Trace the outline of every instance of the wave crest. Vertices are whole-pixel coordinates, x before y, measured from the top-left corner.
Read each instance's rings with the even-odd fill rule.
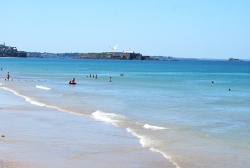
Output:
[[[144,135],[140,135],[137,133],[136,132],[136,131],[129,127],[130,128],[126,128],[127,132],[129,132],[133,135],[140,139],[140,143],[142,146],[143,147],[147,147],[158,146],[159,142],[156,140],[151,139],[148,137]]]
[[[47,87],[37,85],[36,88],[48,90],[52,89]]]
[[[145,124],[143,127],[147,129],[157,130],[161,130],[170,129],[168,128],[162,127],[150,125],[149,124]]]
[[[117,114],[111,113],[107,113],[99,110],[97,111],[93,113],[92,112],[93,117],[99,120],[112,123],[113,125],[117,126],[116,123],[121,122],[124,118],[125,120],[125,116]]]

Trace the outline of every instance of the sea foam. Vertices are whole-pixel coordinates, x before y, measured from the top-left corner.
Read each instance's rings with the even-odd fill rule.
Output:
[[[127,132],[129,132],[133,135],[140,139],[140,143],[142,146],[143,147],[151,147],[156,145],[159,144],[157,140],[150,139],[150,138],[144,135],[140,135],[133,130],[133,129],[129,127],[130,128],[126,128]]]
[[[99,120],[112,123],[113,125],[118,126],[115,124],[121,121],[121,120],[125,119],[125,116],[117,114],[111,113],[107,113],[99,110],[97,111],[93,113],[92,112],[93,117]]]
[[[161,153],[164,157],[168,159],[178,168],[180,168],[174,161],[173,163],[172,157],[167,155],[167,154],[153,147],[151,148],[150,149],[150,150],[156,152]]]
[[[32,98],[26,97],[28,96],[21,95],[17,92],[11,89],[4,87],[2,88],[5,89],[5,90],[13,92],[15,95],[25,98],[26,101],[31,103],[32,104],[40,106],[42,106],[49,107],[47,105],[36,101],[31,99]]]
[[[56,109],[60,111],[74,114],[78,115],[82,115],[83,114],[73,112],[73,111],[68,110],[60,108],[60,107],[48,105],[34,100],[27,96],[22,95],[17,92],[17,91],[10,89],[6,87],[1,87],[4,89],[8,91],[12,92],[16,95],[22,97],[28,102],[34,105],[46,107],[52,108]]]
[[[52,89],[47,87],[37,85],[36,88],[48,90]]]
[[[161,130],[170,129],[168,128],[163,127],[148,125],[150,124],[145,124],[143,127],[147,129],[157,130]]]

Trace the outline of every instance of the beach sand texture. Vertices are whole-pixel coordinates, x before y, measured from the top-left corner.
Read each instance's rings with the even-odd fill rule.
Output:
[[[80,116],[58,111],[52,108],[36,106],[26,102],[24,98],[14,95],[13,93],[0,88],[0,116],[1,120],[0,129],[0,134],[6,137],[0,137],[0,159],[1,167],[17,167],[21,168],[32,167],[54,167],[106,167],[176,167],[172,163],[165,158],[159,153],[149,151],[149,148],[142,148],[138,139],[123,129],[115,127],[113,125],[106,123],[84,116]]]

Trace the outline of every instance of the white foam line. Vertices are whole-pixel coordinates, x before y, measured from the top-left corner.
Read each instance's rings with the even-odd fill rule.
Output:
[[[36,88],[48,90],[52,89],[47,87],[37,85]]]
[[[169,128],[161,127],[157,126],[153,126],[148,124],[145,124],[143,127],[147,129],[156,130],[160,130],[171,129]]]
[[[13,92],[15,95],[25,98],[26,101],[31,103],[32,104],[40,106],[47,106],[47,105],[33,100],[30,98],[26,96],[21,95],[15,91],[11,89],[4,87],[2,88],[5,89],[5,90]]]
[[[13,90],[5,87],[1,87],[6,90],[14,93],[15,95],[25,98],[26,101],[34,105],[36,105],[46,107],[52,108],[56,109],[60,111],[74,114],[79,115],[84,115],[82,114],[76,113],[74,112],[61,109],[59,107],[47,105],[39,102],[35,101],[28,97],[20,94]]]
[[[161,153],[164,157],[168,159],[178,168],[180,168],[177,163],[174,162],[170,156],[169,156],[165,153],[159,150],[154,148],[155,147],[151,147],[150,150],[156,152]]]
[[[139,138],[140,139],[140,143],[142,146],[143,147],[151,147],[150,150],[152,151],[161,153],[164,157],[171,161],[177,168],[180,168],[176,163],[172,161],[171,157],[166,154],[163,152],[151,146],[156,146],[157,142],[156,140],[149,140],[151,139],[145,136],[142,136],[135,133],[132,129],[133,128],[128,127],[130,128],[126,128],[127,132],[129,132],[133,135]]]
[[[71,113],[74,113],[69,111],[68,111],[60,109],[60,108],[54,106],[50,106],[39,102],[35,101],[28,97],[23,95],[21,95],[15,91],[11,89],[4,87],[2,88],[8,91],[13,92],[15,95],[25,98],[26,101],[34,105],[43,106],[44,107],[48,107],[56,109],[60,111]]]
[[[130,128],[126,128],[127,132],[129,132],[133,135],[139,138],[140,139],[140,143],[142,146],[143,147],[148,147],[155,146],[159,143],[155,140],[152,140],[146,136],[138,135],[140,134],[134,133],[136,132],[131,129],[133,128],[128,127]]]
[[[119,122],[123,119],[125,119],[125,116],[117,114],[111,113],[109,113],[103,112],[99,110],[97,111],[93,113],[92,112],[92,116],[96,119],[103,121],[112,123],[113,125],[118,126],[115,124]]]

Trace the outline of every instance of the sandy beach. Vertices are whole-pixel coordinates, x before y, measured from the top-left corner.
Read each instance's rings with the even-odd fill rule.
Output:
[[[99,121],[88,117],[62,112],[52,108],[36,106],[26,102],[24,98],[15,95],[11,92],[0,88],[0,116],[1,120],[0,129],[0,135],[5,137],[0,137],[0,159],[1,167],[19,167],[23,168],[36,167],[108,167],[176,167],[170,161],[163,157],[160,153],[152,152],[147,148],[140,147],[139,139],[122,129],[115,127],[111,124]]]

